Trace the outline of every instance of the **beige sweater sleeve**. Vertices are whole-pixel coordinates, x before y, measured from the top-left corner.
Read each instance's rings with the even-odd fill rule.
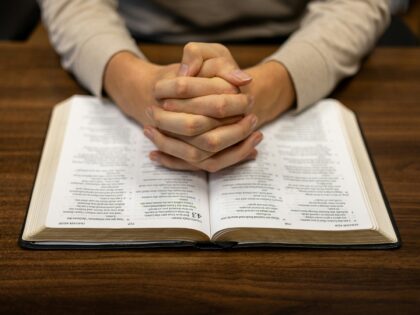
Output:
[[[296,90],[297,100],[297,111],[301,110],[329,94],[340,80],[347,76],[355,74],[359,68],[362,57],[371,49],[390,21],[390,10],[388,0],[327,0],[323,1],[315,1],[310,4],[298,30],[291,36],[279,50],[265,60],[276,60],[285,65],[291,76]]]
[[[48,29],[50,39],[56,50],[60,55],[62,64],[65,69],[71,70],[82,84],[95,95],[100,96],[102,91],[102,81],[106,64],[114,54],[120,51],[129,51],[145,59],[130,35],[117,11],[117,0],[38,0],[42,10],[42,17]]]
[[[300,26],[279,50],[265,60],[276,60],[284,64],[290,73],[295,86],[297,97],[297,109],[300,110],[329,94],[341,79],[355,73],[358,69],[362,58],[372,47],[389,22],[389,0],[318,0],[310,3]],[[61,57],[63,67],[73,72],[80,82],[95,95],[100,96],[102,91],[102,81],[105,67],[111,56],[120,51],[130,51],[142,58],[146,58],[139,50],[127,30],[122,19],[117,13],[117,0],[38,0],[42,9],[42,15],[49,32],[51,42]]]

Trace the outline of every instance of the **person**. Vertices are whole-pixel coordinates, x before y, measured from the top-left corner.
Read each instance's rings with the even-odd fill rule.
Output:
[[[329,94],[340,80],[357,72],[362,58],[368,53],[390,21],[390,6],[387,0],[327,0],[323,1],[295,0],[215,0],[211,1],[195,0],[88,0],[38,0],[51,42],[61,57],[63,67],[72,71],[81,84],[95,95],[101,96],[105,93],[113,99],[123,111],[144,126],[144,134],[154,142],[158,150],[149,153],[151,159],[169,168],[181,170],[203,170],[214,172],[242,161],[255,158],[257,153],[255,148],[263,136],[259,128],[288,110],[300,111]],[[276,52],[251,68],[240,69],[228,49],[219,42],[252,40],[279,39],[290,35]],[[182,59],[178,64],[160,65],[150,63],[134,42],[133,36],[145,40],[157,40],[169,43],[185,43]]]

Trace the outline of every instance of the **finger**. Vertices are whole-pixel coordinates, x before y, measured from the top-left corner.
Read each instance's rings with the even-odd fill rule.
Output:
[[[200,115],[167,111],[157,106],[151,106],[146,109],[146,114],[154,126],[160,129],[174,134],[188,136],[195,136],[220,126],[234,123],[241,119],[241,118],[237,116],[221,119],[217,119]]]
[[[250,114],[237,123],[216,128],[200,135],[193,137],[178,137],[182,140],[198,148],[207,152],[219,152],[226,148],[235,144],[243,140],[249,136],[254,130],[257,124],[257,118],[254,114]]]
[[[166,154],[158,151],[154,151],[150,153],[150,159],[156,162],[165,167],[176,170],[197,171],[202,169],[187,162],[183,160]],[[254,160],[257,155],[257,150],[253,149],[244,159],[238,162],[244,162],[250,160]]]
[[[233,57],[217,57],[205,61],[202,66],[197,76],[210,78],[213,77],[220,77],[234,85],[239,86],[247,85],[252,81],[252,77],[245,72],[239,69],[236,63],[233,59]]]
[[[198,136],[196,135],[190,135],[192,136],[184,135],[180,135],[179,133],[175,133],[170,131],[162,130],[164,129],[159,129],[159,131],[166,135],[171,137],[180,139],[186,142],[189,142],[183,139],[190,139],[191,137]],[[234,116],[227,118],[219,119],[220,124],[223,125],[229,125],[237,123],[243,119],[245,117],[243,116]]]
[[[213,153],[203,151],[187,143],[182,141],[165,135],[157,130],[157,129],[150,126],[144,127],[144,132],[145,136],[149,138],[156,146],[159,150],[169,155],[177,157],[184,160],[188,162],[199,162],[207,158],[213,154]]]
[[[160,99],[169,99],[189,98],[202,96],[216,94],[235,94],[239,92],[238,88],[224,80],[220,78],[209,78],[187,77],[179,77],[171,79],[166,79],[158,81],[155,86],[154,93],[155,98]]]
[[[220,44],[210,43],[202,43],[190,42],[184,46],[182,59],[180,67],[178,73],[179,76],[196,76],[200,69],[204,61],[208,59],[223,56],[230,56],[229,50],[224,46]]]
[[[244,141],[204,160],[198,163],[191,163],[195,166],[205,170],[212,173],[233,165],[245,159],[250,156],[256,155],[255,146],[259,144],[263,138],[262,132],[257,131],[250,137],[249,137]]]
[[[194,171],[201,170],[201,169],[183,160],[166,154],[158,151],[152,151],[149,155],[150,159],[168,168],[176,170],[185,170]]]
[[[230,94],[210,95],[188,99],[166,99],[161,107],[168,111],[190,113],[192,114],[208,116],[208,117],[221,118],[241,115],[245,114],[251,110],[253,103],[253,98],[249,95],[241,93],[239,94]]]

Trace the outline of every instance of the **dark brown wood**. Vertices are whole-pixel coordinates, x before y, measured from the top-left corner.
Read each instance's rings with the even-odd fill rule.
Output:
[[[75,94],[86,93],[60,66],[59,59],[46,40],[45,33],[40,29],[31,41],[21,44],[0,42],[0,313],[56,314],[81,312],[102,314],[120,312],[150,314],[186,313],[197,314],[220,313],[276,314],[417,314],[420,304],[420,49],[388,48],[376,49],[367,59],[358,75],[342,83],[332,95],[357,113],[359,117],[402,236],[404,246],[397,250],[301,250],[293,249],[271,250],[204,251],[196,250],[42,251],[21,250],[17,243],[30,197],[52,107],[57,103]],[[275,50],[275,46],[233,46],[232,52],[242,66],[251,65]],[[145,45],[144,50],[153,61],[167,63],[180,60],[181,47]]]

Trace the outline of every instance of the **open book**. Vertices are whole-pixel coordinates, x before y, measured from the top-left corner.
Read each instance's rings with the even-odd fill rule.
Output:
[[[183,246],[268,246],[340,246],[399,247],[398,233],[369,159],[355,115],[335,100],[324,100],[299,115],[289,113],[262,129],[264,140],[258,147],[259,154],[256,160],[243,163],[215,173],[175,171],[156,165],[148,159],[148,153],[154,146],[143,134],[140,126],[123,115],[114,104],[93,97],[75,96],[54,108],[20,244],[28,248],[68,247]]]

